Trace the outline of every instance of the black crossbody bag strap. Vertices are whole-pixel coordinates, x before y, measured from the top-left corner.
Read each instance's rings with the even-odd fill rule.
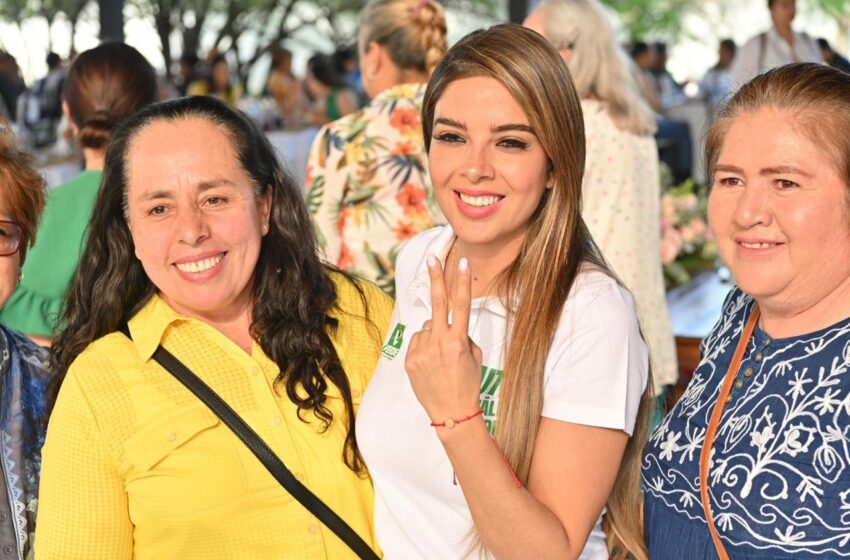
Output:
[[[362,560],[379,560],[378,556],[352,528],[318,497],[299,481],[295,477],[282,461],[225,401],[178,359],[159,344],[152,358],[171,374],[205,404],[245,444],[279,483],[288,492],[319,520],[335,534]],[[126,323],[118,329],[132,340],[129,329]]]

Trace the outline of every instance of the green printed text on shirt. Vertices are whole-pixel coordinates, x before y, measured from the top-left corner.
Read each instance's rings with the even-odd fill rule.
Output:
[[[484,412],[483,416],[487,427],[491,434],[494,434],[498,399],[497,392],[501,385],[504,373],[503,370],[482,366],[482,374],[481,393],[480,397],[481,407]]]
[[[405,324],[397,323],[394,328],[392,333],[387,343],[383,346],[382,351],[383,356],[389,360],[394,359],[398,354],[402,346],[405,327]]]

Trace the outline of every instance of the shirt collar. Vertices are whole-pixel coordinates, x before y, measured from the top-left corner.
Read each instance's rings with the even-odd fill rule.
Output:
[[[143,361],[149,360],[159,345],[166,331],[171,324],[187,319],[175,311],[158,295],[154,294],[141,310],[128,321],[130,332],[138,353]]]
[[[422,301],[427,309],[431,310],[430,281],[426,259],[429,253],[436,255],[444,268],[447,255],[456,237],[450,225],[445,225],[419,256],[419,260],[416,263],[413,278],[406,291],[413,301]],[[472,308],[486,309],[504,318],[508,317],[507,312],[499,297],[490,296],[485,298],[476,298],[471,303]]]

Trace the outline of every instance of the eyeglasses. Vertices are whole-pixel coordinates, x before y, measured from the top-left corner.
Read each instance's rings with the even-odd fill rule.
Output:
[[[15,222],[0,220],[0,256],[11,256],[18,252],[23,244],[26,234],[26,229],[21,225]]]

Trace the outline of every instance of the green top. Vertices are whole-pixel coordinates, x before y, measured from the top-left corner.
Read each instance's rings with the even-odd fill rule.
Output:
[[[97,195],[102,175],[101,171],[84,171],[74,179],[48,192],[45,208],[37,234],[37,242],[27,253],[26,261],[23,267],[23,280],[0,313],[0,324],[27,334],[54,336],[55,322],[76,269],[81,255],[83,239]]]
[[[326,116],[331,121],[337,120],[343,116],[339,107],[338,96],[343,90],[339,88],[334,88],[326,99]]]

